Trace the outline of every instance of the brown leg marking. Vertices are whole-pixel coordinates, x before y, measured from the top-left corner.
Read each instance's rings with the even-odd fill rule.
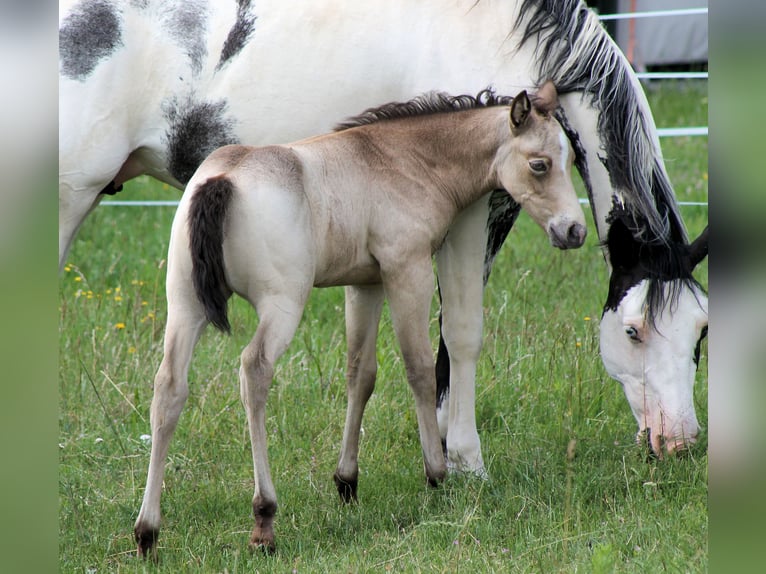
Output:
[[[253,508],[255,523],[251,536],[250,543],[251,550],[260,549],[269,554],[273,554],[276,548],[274,541],[273,521],[277,510],[277,503],[263,501],[256,499],[253,503]]]
[[[345,479],[341,477],[336,473],[333,476],[339,495],[344,503],[358,502],[357,493],[358,477],[356,477]]]

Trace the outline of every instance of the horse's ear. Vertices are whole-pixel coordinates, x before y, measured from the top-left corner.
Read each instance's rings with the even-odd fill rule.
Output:
[[[706,226],[699,236],[690,244],[689,249],[691,264],[691,268],[694,269],[708,254],[708,234],[709,226]]]
[[[551,80],[547,80],[540,88],[533,98],[533,104],[536,109],[541,112],[547,114],[553,113],[558,108],[558,94],[554,84]]]
[[[527,119],[531,110],[531,103],[526,91],[524,90],[515,97],[511,103],[510,118],[511,126],[513,130],[518,130],[523,126]]]

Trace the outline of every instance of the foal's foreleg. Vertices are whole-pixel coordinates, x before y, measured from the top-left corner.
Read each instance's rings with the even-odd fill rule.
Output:
[[[302,316],[304,300],[297,303],[290,298],[275,296],[263,298],[256,305],[260,320],[255,336],[241,354],[240,383],[241,399],[247,415],[254,467],[254,494],[252,504],[255,523],[251,535],[250,544],[252,548],[262,548],[268,552],[275,550],[273,522],[277,509],[277,497],[270,473],[267,450],[266,414],[265,410],[268,392],[273,379],[275,363],[284,352],[292,339]]]
[[[334,478],[339,494],[345,503],[357,498],[359,437],[364,409],[374,389],[377,368],[376,355],[376,340],[384,296],[382,285],[374,286],[350,286],[345,289],[346,336],[348,349],[347,368],[347,410],[340,455]]]
[[[164,356],[154,381],[154,393],[151,406],[150,418],[151,430],[151,453],[146,485],[140,511],[134,527],[134,533],[140,556],[146,557],[158,538],[160,526],[160,502],[166,459],[170,443],[181,412],[188,396],[188,369],[193,349],[206,322],[200,310],[193,304],[191,310],[170,304],[164,342]]]
[[[430,485],[435,485],[443,479],[446,473],[446,466],[440,440],[435,408],[436,390],[433,355],[429,335],[430,304],[433,296],[434,285],[431,258],[429,253],[407,265],[397,265],[397,269],[384,271],[383,275],[385,294],[388,299],[393,326],[400,344],[410,386],[414,395],[421,444],[423,452],[426,476]]]

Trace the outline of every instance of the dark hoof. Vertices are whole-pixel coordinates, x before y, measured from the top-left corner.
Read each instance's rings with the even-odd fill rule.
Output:
[[[344,503],[358,502],[357,493],[357,485],[358,483],[357,478],[349,479],[342,479],[337,473],[333,475],[333,477],[335,483],[340,497]]]
[[[134,530],[134,534],[137,545],[137,555],[142,558],[146,559],[151,552],[154,562],[157,558],[155,545],[159,535],[159,529],[145,529],[137,527]]]
[[[250,539],[249,548],[251,552],[262,552],[262,553],[270,556],[275,554],[276,548],[273,538],[269,540],[262,539],[256,540],[252,537]]]

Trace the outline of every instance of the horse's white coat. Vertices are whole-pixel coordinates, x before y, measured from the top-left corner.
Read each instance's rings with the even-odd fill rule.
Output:
[[[60,228],[59,259],[62,266],[72,240],[83,219],[100,200],[99,192],[112,180],[117,185],[141,172],[181,188],[183,184],[170,173],[167,135],[170,128],[167,110],[188,101],[226,102],[221,114],[237,141],[253,145],[284,142],[328,131],[338,121],[365,108],[394,100],[402,101],[428,90],[473,94],[491,84],[503,95],[534,88],[537,77],[533,41],[519,47],[520,33],[511,31],[519,18],[519,0],[499,2],[467,0],[335,0],[331,2],[260,0],[251,6],[257,18],[251,40],[227,63],[218,69],[219,55],[238,12],[234,0],[182,2],[167,0],[115,1],[122,25],[119,47],[83,80],[60,75],[59,179]],[[451,400],[443,403],[440,418],[450,460],[461,469],[484,472],[474,412],[475,362],[481,347],[483,253],[486,247],[487,202],[483,201],[459,217],[437,255],[444,316],[443,334],[450,350]],[[600,238],[606,237],[607,218],[615,192],[600,157],[604,153],[597,128],[598,112],[578,93],[562,96],[562,105],[583,143],[593,191],[592,205]],[[627,75],[635,85],[643,132],[650,141],[631,162],[651,168],[652,155],[661,159],[653,119],[642,91],[626,60],[613,73]],[[205,14],[198,52],[205,58],[195,67],[180,33],[172,33],[180,10],[198,8]],[[628,373],[651,372],[654,379],[661,377],[653,346],[641,356],[609,354],[610,372]],[[660,389],[693,386],[693,373],[670,368]],[[691,337],[688,321],[678,311],[667,317],[683,341]],[[634,412],[641,412],[640,389],[628,381],[625,392]],[[613,339],[622,336],[622,327],[607,320],[601,327],[602,338]],[[82,5],[68,1],[61,3],[61,22]],[[585,25],[587,35],[601,32],[594,16]],[[688,309],[696,295],[685,289],[681,309]],[[680,428],[684,421],[671,421],[675,413],[665,414],[666,428]],[[570,59],[573,64],[585,57],[575,46]],[[693,412],[690,399],[679,412]]]

